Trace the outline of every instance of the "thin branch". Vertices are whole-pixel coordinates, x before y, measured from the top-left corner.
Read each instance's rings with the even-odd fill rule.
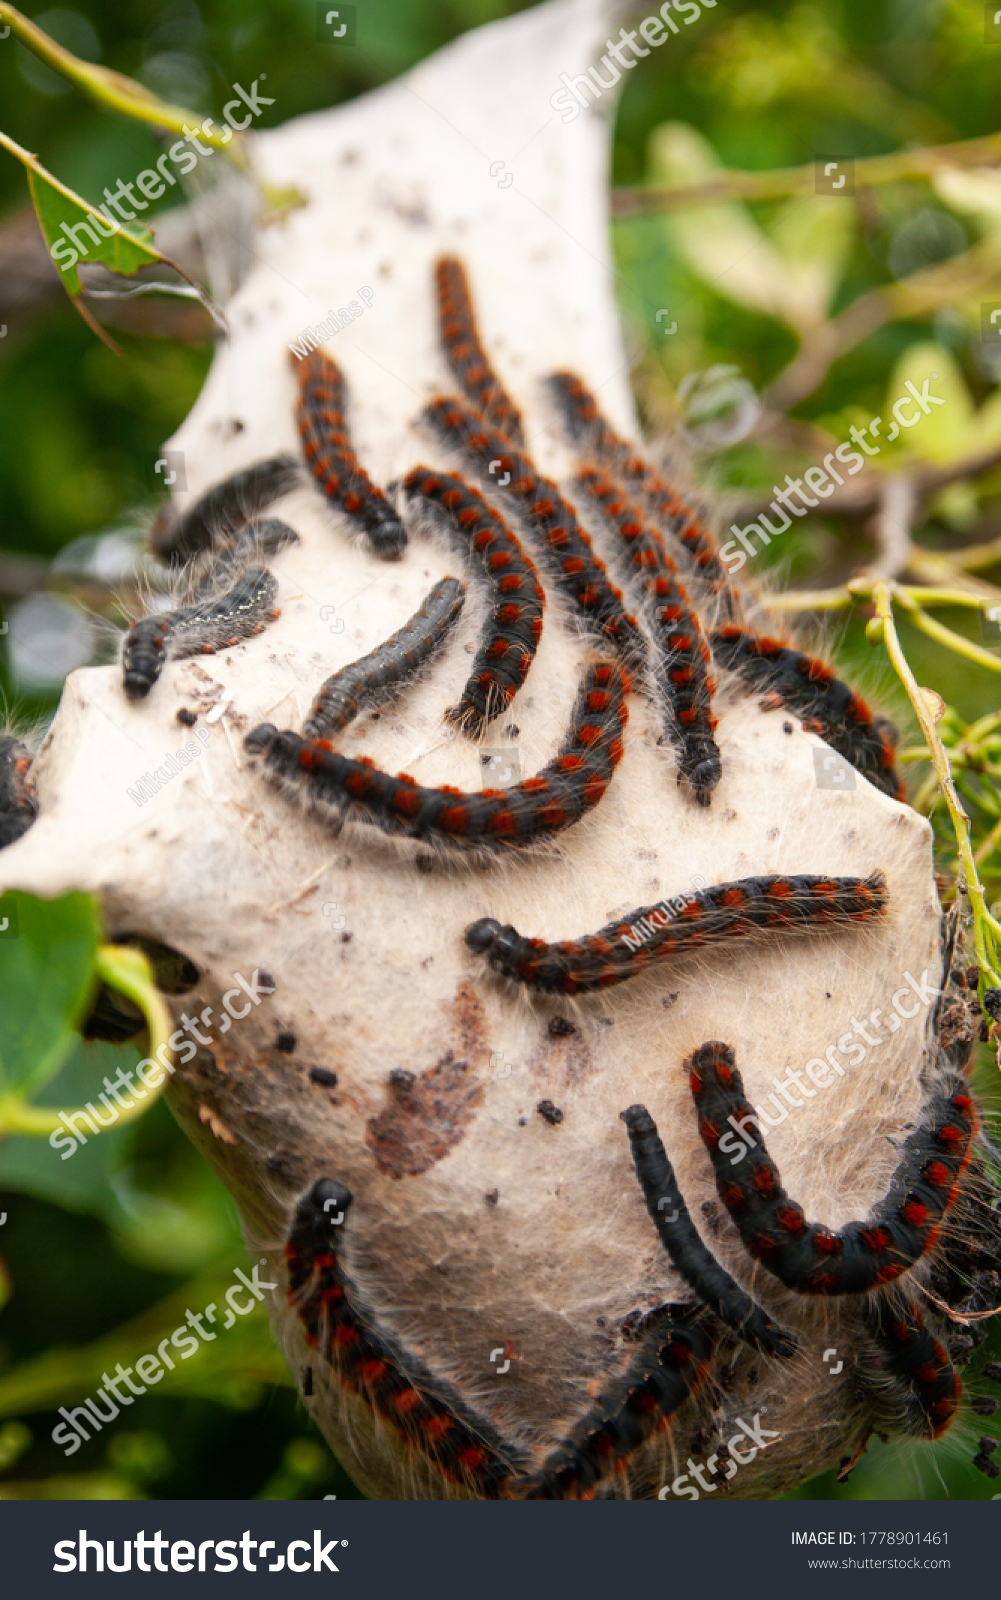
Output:
[[[816,162],[801,166],[762,172],[723,170],[710,178],[687,184],[613,190],[612,209],[614,217],[630,217],[671,209],[733,200],[756,201],[816,193]],[[896,152],[888,155],[855,160],[855,188],[869,187],[906,179],[926,178],[942,167],[997,166],[1001,160],[1001,132],[971,140]]]
[[[911,548],[911,530],[918,502],[918,490],[914,477],[902,471],[888,475],[884,478],[881,488],[880,505],[875,524],[877,558],[871,569],[873,577],[894,579],[907,569]]]
[[[1001,987],[1001,977],[995,967],[995,944],[1001,929],[987,908],[971,845],[969,818],[962,806],[954,784],[948,755],[930,711],[928,700],[918,684],[900,645],[893,614],[890,584],[880,583],[875,586],[874,597],[877,618],[882,622],[883,641],[891,661],[908,695],[929,749],[937,778],[950,815],[964,872],[974,918],[974,939],[983,987]]]
[[[975,292],[980,285],[998,277],[1001,266],[1001,246],[996,236],[984,240],[967,251],[933,267],[864,293],[834,318],[809,333],[796,356],[765,390],[761,398],[768,406],[781,411],[799,403],[821,385],[834,362],[887,322],[905,318],[919,319],[945,305],[953,305]]]

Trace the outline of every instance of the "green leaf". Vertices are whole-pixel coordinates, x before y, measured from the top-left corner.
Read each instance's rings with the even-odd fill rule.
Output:
[[[892,406],[905,397],[907,415],[919,414],[914,426],[900,429],[893,460],[910,459],[944,464],[974,453],[976,424],[974,407],[962,370],[952,352],[932,339],[911,344],[894,365],[888,382],[884,404],[883,437],[891,430]],[[926,415],[909,396],[908,381],[919,391],[928,383],[930,409]],[[935,405],[934,398],[945,402]]]
[[[58,1071],[74,1042],[74,1033],[93,988],[93,970],[100,936],[96,903],[86,894],[72,894],[57,900],[43,900],[15,891],[0,900],[0,920],[11,924],[0,936],[0,1095],[21,1094],[44,1083]]]
[[[175,272],[191,287],[182,291],[169,284],[157,285],[164,293],[181,292],[197,297],[219,324],[225,325],[221,314],[205,291],[175,262],[156,250],[153,234],[149,227],[126,227],[79,196],[48,172],[33,155],[0,131],[0,144],[18,159],[27,169],[29,190],[42,233],[72,303],[99,337],[117,353],[117,347],[81,300],[83,289],[76,266],[81,257],[89,265],[100,265],[117,274],[131,277],[143,267],[161,263]],[[75,239],[82,233],[86,242],[81,250],[74,245],[68,230],[76,230]]]
[[[687,266],[719,295],[782,321],[801,333],[823,322],[843,272],[855,226],[854,205],[821,196],[794,197],[780,208],[767,233],[759,227],[745,203],[732,201],[687,206],[661,219],[661,225]],[[672,123],[655,128],[649,143],[649,181],[655,185],[699,182],[723,170],[717,154],[707,140],[688,124]]]

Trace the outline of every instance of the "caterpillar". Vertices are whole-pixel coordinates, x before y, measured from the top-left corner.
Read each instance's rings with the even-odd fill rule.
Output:
[[[629,660],[643,654],[644,641],[635,618],[626,611],[621,591],[612,583],[573,507],[562,497],[555,483],[540,475],[528,456],[512,448],[508,440],[456,398],[443,398],[430,403],[424,419],[437,434],[472,460],[484,481],[506,495],[524,514],[530,527],[540,535],[540,546],[556,582],[592,627],[612,641]]]
[[[482,918],[467,927],[464,939],[469,949],[486,958],[491,969],[541,992],[575,994],[606,988],[630,978],[670,956],[683,957],[695,950],[757,931],[788,932],[870,920],[886,910],[887,892],[885,877],[877,871],[865,879],[804,875],[757,877],[721,885],[639,909],[583,938],[552,943],[519,935],[511,925],[502,926],[493,918]]]
[[[295,488],[301,482],[302,472],[299,463],[290,454],[279,454],[234,473],[204,494],[189,511],[179,516],[171,509],[158,515],[150,534],[151,549],[163,560],[182,564],[236,533],[245,523],[258,516],[271,504]]]
[[[666,553],[661,539],[606,471],[585,467],[578,479],[579,486],[595,500],[621,541],[627,559],[651,607],[660,657],[659,670],[666,692],[669,734],[680,749],[678,780],[687,779],[699,803],[707,807],[722,774],[720,752],[713,736],[718,722],[711,710],[716,685],[711,675],[711,657],[702,624],[678,578],[676,565]]]
[[[201,653],[214,653],[262,631],[266,624],[276,618],[277,579],[263,567],[254,567],[245,572],[228,592],[217,598],[140,619],[128,631],[122,657],[124,691],[129,701],[145,699],[158,679],[168,657],[181,658]]]
[[[747,1104],[732,1048],[712,1040],[695,1051],[688,1064],[699,1129],[715,1173],[718,1193],[735,1223],[747,1251],[788,1288],[804,1294],[840,1295],[869,1293],[899,1278],[935,1245],[942,1219],[955,1197],[958,1181],[970,1158],[970,1145],[976,1126],[976,1111],[961,1077],[951,1072],[944,1074],[930,1101],[931,1123],[908,1136],[888,1192],[868,1221],[851,1222],[836,1233],[807,1221],[800,1206],[790,1199],[766,1150],[757,1118]],[[745,1144],[745,1157],[733,1158],[734,1145],[723,1144],[729,1126]],[[747,1130],[750,1121],[759,1129],[757,1141]]]
[[[21,837],[35,821],[37,809],[28,792],[26,779],[31,765],[31,752],[25,744],[13,735],[0,735],[0,849],[7,847]]]
[[[770,695],[800,716],[806,729],[817,734],[875,786],[893,799],[904,800],[907,794],[895,767],[894,746],[896,731],[888,720],[875,715],[864,699],[838,678],[828,664],[767,637],[760,637],[737,625],[727,625],[711,634],[712,653],[718,664],[739,675],[750,687]]]
[[[345,384],[341,371],[332,359],[314,350],[304,360],[292,357],[298,380],[297,424],[307,465],[328,501],[354,518],[366,532],[373,552],[384,560],[400,559],[407,544],[407,534],[399,517],[383,493],[372,482],[355,454],[346,422]]]
[[[685,1322],[668,1314],[656,1322],[660,1333],[666,1323],[668,1338],[651,1351],[648,1347],[631,1365],[625,1377],[605,1393],[569,1437],[548,1459],[537,1479],[524,1494],[525,1499],[592,1499],[596,1483],[626,1466],[629,1456],[663,1427],[672,1414],[701,1387],[707,1377],[714,1341],[697,1319]]]
[[[880,1352],[882,1369],[898,1380],[905,1390],[908,1430],[924,1438],[937,1438],[947,1430],[958,1407],[961,1395],[961,1382],[947,1351],[928,1329],[921,1314],[910,1300],[891,1292],[867,1303],[863,1311],[863,1321]]]
[[[450,787],[424,788],[406,774],[390,775],[366,760],[353,760],[337,753],[326,741],[310,741],[265,723],[248,734],[244,743],[250,755],[263,755],[269,772],[278,779],[297,780],[314,803],[329,805],[351,818],[374,825],[387,834],[481,848],[523,846],[548,837],[570,826],[600,801],[622,755],[622,732],[628,716],[625,701],[630,681],[616,663],[597,662],[586,670],[561,751],[538,775],[508,789],[466,793]]]
[[[407,475],[403,490],[411,500],[422,499],[437,505],[478,562],[494,593],[493,603],[484,638],[475,658],[473,669],[458,703],[446,711],[447,718],[475,735],[482,733],[488,724],[507,707],[528,676],[541,635],[545,598],[535,567],[517,539],[494,510],[459,477],[434,473],[420,466]]]
[[[697,576],[714,592],[728,592],[728,579],[720,560],[714,538],[693,510],[649,463],[635,453],[631,446],[616,433],[602,415],[592,394],[575,374],[564,371],[552,374],[548,383],[571,440],[583,454],[614,473],[645,501],[665,532],[680,545],[687,555]]]
[[[376,1415],[388,1421],[406,1442],[421,1453],[450,1481],[461,1483],[481,1498],[498,1498],[517,1470],[499,1436],[485,1420],[472,1414],[450,1383],[434,1377],[414,1356],[403,1353],[390,1338],[376,1330],[372,1313],[364,1306],[343,1267],[335,1243],[343,1234],[354,1203],[350,1189],[334,1179],[322,1176],[299,1201],[284,1253],[288,1274],[288,1298],[304,1328],[308,1344],[330,1362],[346,1392],[358,1394]]]
[[[521,416],[494,374],[480,340],[467,279],[463,264],[455,256],[443,256],[435,264],[435,279],[441,343],[450,369],[466,395],[488,423],[499,430],[512,443],[521,446],[524,442]]]
[[[414,675],[444,643],[462,612],[466,596],[464,587],[458,580],[446,576],[425,597],[419,609],[398,631],[369,654],[332,675],[321,685],[303,728],[303,736],[309,740],[327,739],[347,726],[364,708],[384,698],[386,693]]]
[[[654,1122],[646,1108],[637,1103],[619,1115],[627,1127],[635,1170],[650,1214],[665,1249],[682,1277],[716,1316],[745,1342],[767,1354],[790,1357],[797,1348],[796,1338],[779,1326],[750,1298],[721,1266],[703,1242],[691,1218]]]

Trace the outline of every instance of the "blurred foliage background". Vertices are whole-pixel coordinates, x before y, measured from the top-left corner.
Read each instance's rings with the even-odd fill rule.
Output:
[[[859,187],[853,198],[797,196],[636,213],[625,196],[612,229],[639,405],[655,431],[683,436],[698,473],[743,525],[782,483],[893,403],[905,378],[936,368],[950,403],[884,452],[877,468],[924,485],[913,526],[919,550],[944,556],[943,580],[1001,595],[1001,344],[982,337],[981,305],[1001,300],[1001,175],[949,173]],[[0,1149],[0,1496],[291,1498],[358,1494],[310,1424],[259,1311],[66,1461],[50,1438],[58,1410],[95,1391],[112,1352],[151,1350],[189,1308],[202,1308],[245,1261],[233,1204],[160,1104],[59,1163],[43,1140],[9,1137]],[[760,5],[722,0],[628,74],[615,129],[614,182],[619,190],[701,180],[720,165],[759,172],[973,138],[1001,129],[1001,34],[972,0],[848,0]],[[20,725],[50,716],[67,669],[109,656],[122,615],[115,601],[154,501],[150,465],[195,400],[213,353],[202,324],[193,341],[118,332],[121,358],[101,345],[63,298],[7,312],[0,344],[0,613],[6,635],[0,677],[12,718]],[[29,15],[77,56],[115,68],[203,114],[219,110],[232,84],[268,75],[264,126],[350,98],[398,74],[462,31],[519,8],[487,0],[360,0],[356,46],[317,43],[314,0],[82,0]],[[152,131],[96,108],[10,39],[0,40],[0,124],[62,180],[94,202],[120,177],[154,164],[161,147]],[[1001,894],[997,653],[975,602],[935,613],[981,656],[959,655],[900,618],[902,640],[920,682],[934,686],[950,707],[940,731],[957,755],[988,896]],[[845,1486],[828,1476],[803,1485],[802,1498],[990,1498],[993,1485],[970,1464],[983,1419],[967,1418],[937,1447],[874,1444]],[[837,592],[850,573],[879,558],[878,504],[810,515],[762,554],[756,569],[770,585]],[[825,650],[901,722],[916,795],[934,817],[947,872],[954,855],[907,703],[882,654],[864,642],[868,608],[840,598],[806,614]],[[136,1048],[80,1043],[43,1098],[51,1104],[82,1103]],[[796,386],[789,364],[861,299],[884,308]],[[0,152],[0,306],[4,306],[4,244],[27,200],[23,170]],[[996,1121],[998,1071],[985,1048],[977,1082]],[[21,975],[31,1006],[53,1007],[43,980]],[[1001,1333],[972,1362],[1001,1355]],[[0,941],[0,983],[12,971]]]

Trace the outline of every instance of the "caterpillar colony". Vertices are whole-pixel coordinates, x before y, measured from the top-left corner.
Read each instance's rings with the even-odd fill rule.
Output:
[[[729,581],[711,528],[683,490],[618,436],[579,376],[564,370],[547,379],[552,418],[577,456],[576,477],[561,486],[535,467],[521,412],[487,359],[462,261],[447,255],[432,272],[443,358],[456,389],[431,398],[421,421],[435,460],[412,462],[402,481],[377,487],[355,452],[346,378],[322,351],[294,363],[302,462],[277,454],[215,486],[188,512],[158,519],[152,548],[187,576],[189,603],[136,622],[123,648],[121,718],[168,691],[165,662],[229,650],[264,651],[282,601],[274,572],[297,537],[270,509],[288,493],[320,494],[377,570],[392,571],[444,546],[452,571],[428,587],[419,610],[382,643],[308,685],[309,708],[242,727],[242,757],[254,784],[275,786],[284,805],[305,810],[343,866],[382,850],[406,851],[412,878],[471,875],[488,906],[464,928],[463,1029],[471,1059],[486,1002],[541,1022],[549,1044],[587,1073],[578,1006],[656,979],[669,1006],[675,973],[710,972],[746,943],[763,952],[782,939],[791,964],[811,940],[851,956],[894,915],[894,896],[878,856],[856,877],[828,873],[820,849],[810,874],[750,872],[637,906],[559,942],[488,913],[492,883],[514,884],[529,859],[560,872],[560,840],[613,808],[636,717],[661,745],[663,781],[722,829],[728,825],[717,795],[731,758],[719,708],[749,697],[810,731],[904,810],[892,726],[819,659],[761,628],[757,598]],[[711,1014],[702,1037],[679,1046],[666,1022],[661,1039],[663,1080],[688,1084],[687,1104],[621,1097],[616,1166],[595,1164],[588,1202],[606,1213],[609,1251],[626,1214],[652,1290],[630,1307],[605,1301],[606,1264],[594,1260],[593,1309],[608,1359],[579,1355],[574,1418],[559,1374],[542,1374],[530,1425],[507,1404],[504,1377],[464,1367],[414,1338],[419,1301],[440,1295],[438,1283],[391,1264],[402,1302],[390,1309],[378,1283],[387,1253],[365,1172],[399,1181],[437,1169],[483,1106],[485,1089],[452,1052],[423,1074],[387,1060],[385,1098],[347,1175],[336,1159],[306,1172],[286,1144],[266,1158],[290,1217],[282,1252],[304,1404],[330,1403],[396,1463],[398,1492],[495,1498],[663,1497],[686,1456],[727,1462],[727,1427],[800,1369],[818,1329],[853,1354],[840,1416],[841,1470],[847,1474],[873,1435],[932,1440],[996,1409],[997,1367],[974,1368],[990,1312],[1000,1299],[1001,1247],[991,1143],[967,1081],[975,1042],[987,1029],[954,918],[944,930],[945,967],[931,975],[919,1105],[909,1129],[885,1150],[886,1183],[867,1210],[836,1228],[808,1218],[769,1152],[771,1120],[744,1090],[744,1019]],[[438,737],[455,742],[516,739],[519,696],[547,696],[543,660],[548,628],[570,628],[585,642],[584,663],[550,758],[500,788],[439,787],[382,765],[345,742],[444,672],[464,628],[472,661],[440,696]],[[9,847],[37,823],[29,751],[10,736],[0,742],[0,846]],[[535,1108],[540,1186],[568,1183],[561,1143],[573,1111],[543,1098]],[[335,1108],[354,1093],[349,1060],[304,1064],[302,1094],[324,1095]],[[498,1326],[492,1367],[528,1360]],[[490,1323],[491,1261],[481,1259],[477,1314]],[[295,1059],[300,1029],[284,1018],[275,1049]],[[504,1196],[495,1187],[474,1202],[502,1222]],[[691,1149],[680,1178],[667,1152]],[[726,1491],[733,1473],[714,1472],[713,1490]],[[656,1293],[668,1268],[677,1292]],[[491,1056],[498,1080],[516,1069]],[[710,1182],[719,1202],[694,1202]]]

